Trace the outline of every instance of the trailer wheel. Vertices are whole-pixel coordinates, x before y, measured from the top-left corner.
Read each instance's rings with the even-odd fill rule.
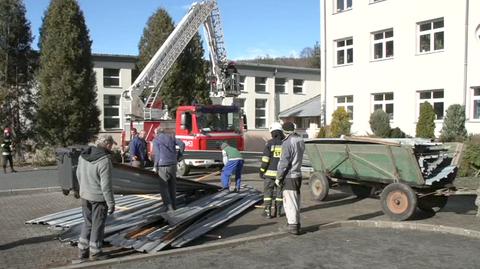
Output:
[[[177,163],[177,176],[188,176],[190,171],[190,166],[188,166],[184,160],[182,160]]]
[[[380,199],[383,211],[387,215],[394,221],[402,221],[407,219],[411,217],[414,213],[417,206],[417,197],[415,192],[408,185],[401,183],[393,183],[386,186],[380,195]]]
[[[322,201],[327,197],[329,190],[329,182],[326,175],[322,173],[315,173],[310,177],[309,184],[310,188],[313,199],[317,201]]]
[[[443,208],[447,204],[448,200],[448,196],[446,196],[442,195],[442,196],[429,195],[418,199],[418,208],[424,211],[429,212],[437,212]]]
[[[371,196],[373,188],[368,186],[352,184],[350,186],[352,193],[358,197],[359,198],[366,198]]]

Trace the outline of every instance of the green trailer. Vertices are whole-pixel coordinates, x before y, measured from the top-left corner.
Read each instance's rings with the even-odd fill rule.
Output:
[[[458,153],[461,149],[457,147],[453,150],[448,148],[444,145],[423,140],[414,139],[392,140],[348,137],[336,139],[314,139],[306,141],[306,153],[313,171],[310,177],[310,189],[315,199],[320,201],[326,198],[331,187],[340,184],[349,184],[353,193],[360,198],[363,198],[379,194],[382,208],[384,213],[394,220],[400,221],[410,218],[417,208],[426,211],[438,210],[446,205],[449,195],[456,191],[453,184],[457,171]]]

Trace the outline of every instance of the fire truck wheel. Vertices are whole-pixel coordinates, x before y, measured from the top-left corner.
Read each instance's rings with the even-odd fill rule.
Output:
[[[188,176],[190,171],[190,167],[188,166],[184,160],[182,160],[178,162],[177,167],[177,176]]]

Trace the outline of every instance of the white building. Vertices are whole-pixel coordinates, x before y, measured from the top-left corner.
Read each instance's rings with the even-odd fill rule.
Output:
[[[322,81],[325,90],[326,124],[330,123],[332,113],[340,106],[344,107],[352,114],[352,133],[359,135],[372,133],[368,122],[371,113],[377,109],[382,109],[391,115],[391,127],[399,127],[408,134],[414,136],[420,103],[427,101],[433,105],[437,116],[436,125],[437,135],[441,129],[446,110],[452,104],[465,104],[467,121],[466,126],[469,133],[480,133],[480,0],[321,0]]]
[[[97,105],[100,110],[100,133],[108,133],[112,135],[117,142],[121,142],[121,133],[124,119],[120,109],[120,100],[121,94],[133,83],[133,73],[135,69],[135,64],[137,60],[137,56],[121,55],[95,54],[93,56],[94,71],[96,75],[97,99]]]
[[[283,111],[316,96],[321,93],[320,70],[316,69],[244,63],[238,63],[237,67],[240,74],[242,92],[235,102],[244,110],[247,120],[248,129],[247,136],[247,147],[251,150],[257,149],[259,145],[264,146],[264,139],[268,134],[268,128],[273,121],[278,120],[278,114]],[[135,69],[136,56],[96,54],[93,56],[97,85],[97,104],[100,110],[101,131],[113,134],[116,140],[120,142],[121,129],[125,120],[120,109],[120,97],[123,91],[127,90],[133,81],[132,73]],[[300,129],[308,128],[310,123],[320,123],[301,119],[297,124]]]

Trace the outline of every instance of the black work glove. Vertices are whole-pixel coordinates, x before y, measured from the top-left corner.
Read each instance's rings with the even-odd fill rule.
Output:
[[[108,215],[112,215],[114,213],[115,209],[115,205],[112,206],[108,208],[108,213],[107,211]]]
[[[264,173],[263,172],[259,172],[259,177],[263,179],[264,179]]]

